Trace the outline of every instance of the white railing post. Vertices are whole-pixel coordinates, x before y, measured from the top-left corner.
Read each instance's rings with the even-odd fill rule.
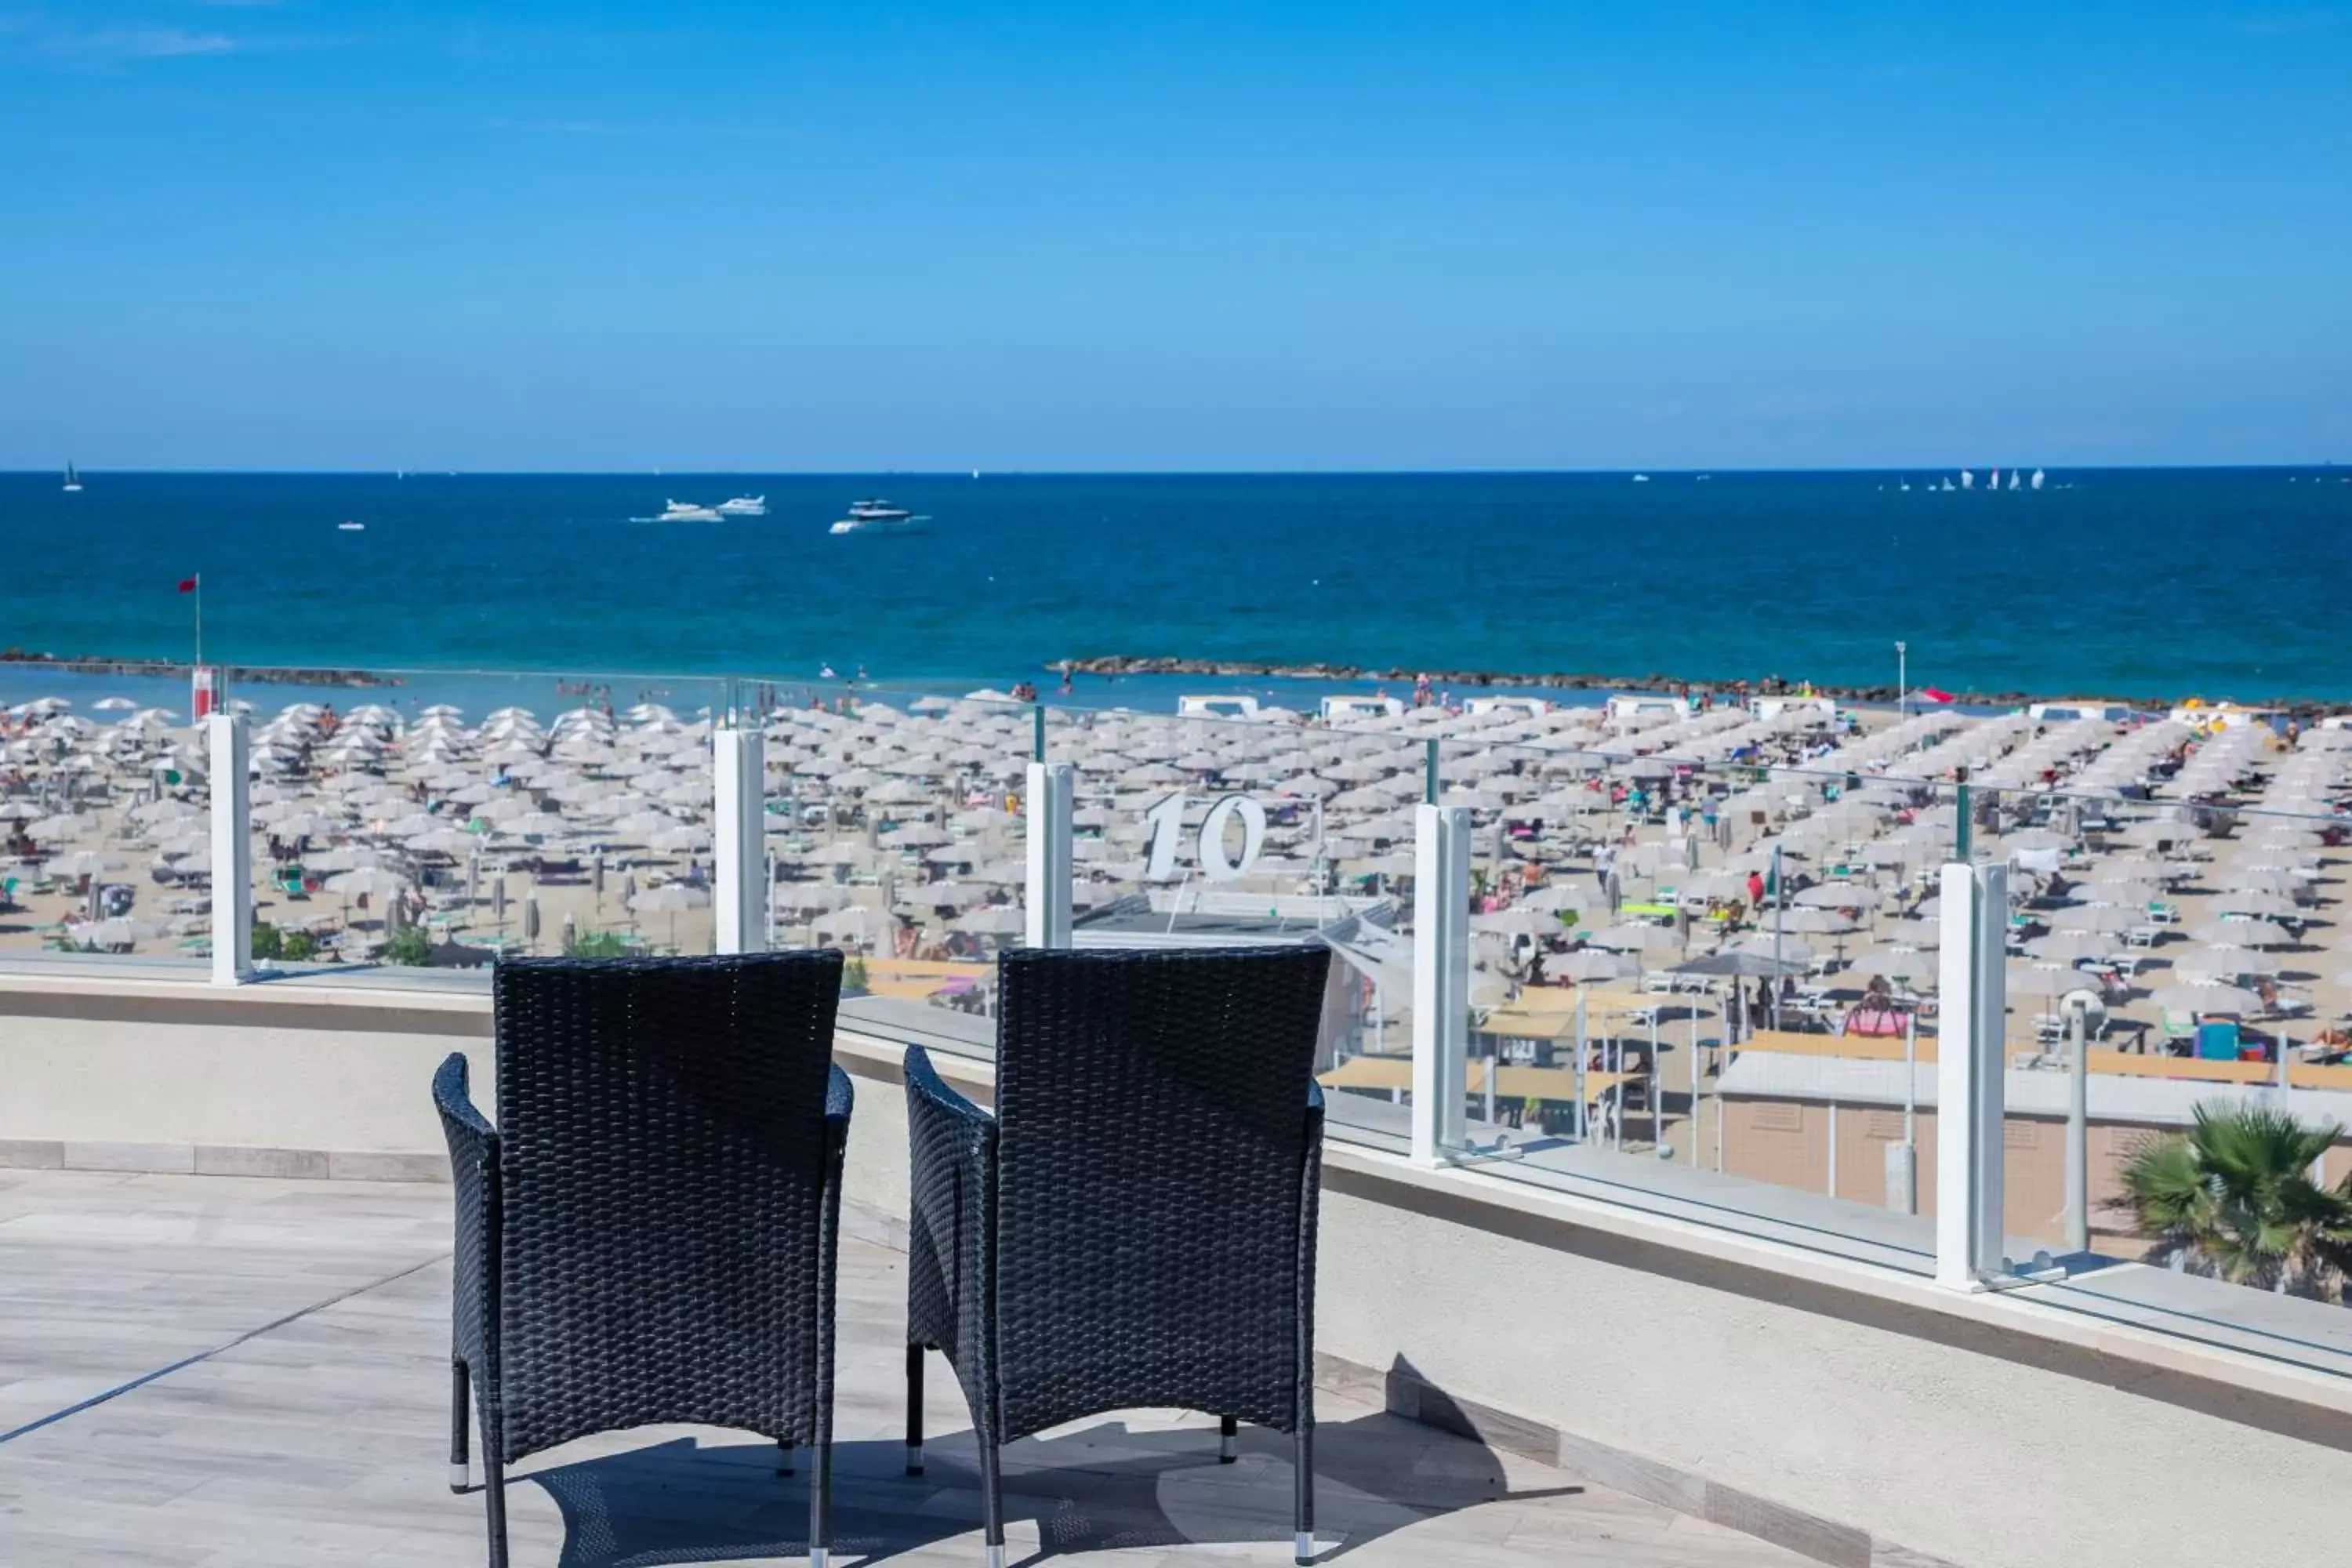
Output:
[[[1940,1013],[1937,1076],[1937,1282],[1954,1289],[1975,1290],[2003,1270],[2004,1106],[2007,900],[2005,867],[1953,864],[1943,867],[1941,886]]]
[[[1426,1166],[1444,1163],[1446,1151],[1463,1148],[1465,1127],[1465,1105],[1468,1037],[1470,810],[1423,804],[1416,808],[1412,1028],[1412,1157]]]
[[[236,986],[248,981],[252,973],[252,925],[254,907],[249,778],[249,736],[244,715],[216,710],[205,717],[210,798],[210,840],[212,872],[212,984]]]
[[[1025,832],[1026,867],[1024,942],[1033,949],[1066,949],[1071,945],[1074,858],[1074,771],[1068,763],[1030,763],[1026,768]]]
[[[738,721],[713,730],[715,950],[722,954],[764,952],[769,941],[766,915],[764,821],[764,739],[755,721]]]

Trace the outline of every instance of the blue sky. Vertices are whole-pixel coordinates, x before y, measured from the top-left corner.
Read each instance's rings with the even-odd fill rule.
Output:
[[[2352,459],[2352,4],[1502,3],[700,4],[0,0],[0,467],[616,468],[1694,467]]]

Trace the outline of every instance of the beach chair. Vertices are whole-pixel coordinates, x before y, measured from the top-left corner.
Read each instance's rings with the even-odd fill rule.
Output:
[[[2184,1011],[2167,1008],[2160,1010],[2158,1028],[2160,1037],[2168,1045],[2192,1040],[2196,1037],[2196,1025],[2192,1016]]]

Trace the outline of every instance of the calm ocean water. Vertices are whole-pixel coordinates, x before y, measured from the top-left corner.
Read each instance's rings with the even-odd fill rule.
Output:
[[[1907,640],[1914,683],[1977,690],[2352,699],[2344,611],[2352,602],[2352,484],[2342,470],[2053,470],[2044,489],[1948,494],[1927,488],[1940,473],[1552,475],[982,477],[194,475],[92,473],[74,496],[51,474],[0,474],[0,643],[57,653],[189,658],[192,603],[174,584],[202,572],[206,654],[236,663],[742,673],[789,680],[865,666],[877,680],[953,679],[1007,686],[1063,655],[1134,654],[1526,672],[1570,671],[1892,684],[1895,639]],[[824,530],[854,498],[878,493],[936,519],[920,536],[831,538]],[[697,524],[635,523],[672,497],[710,503],[765,491],[770,516]]]

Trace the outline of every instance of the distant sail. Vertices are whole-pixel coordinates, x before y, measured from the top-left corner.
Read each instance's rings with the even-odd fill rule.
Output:
[[[2042,488],[2044,483],[2044,472],[2038,468],[2033,473],[2031,479],[2031,489],[2037,490]]]
[[[63,490],[68,492],[78,492],[84,489],[72,462],[68,461],[66,467],[62,487]]]
[[[2013,491],[2020,488],[2021,480],[2021,474],[2016,470],[2011,470],[2007,489]]]
[[[1989,489],[1997,490],[2000,488],[2000,471],[1997,468],[1990,471],[1989,481]]]
[[[1962,470],[1960,477],[1961,489],[1969,489],[1973,488],[1974,480],[1973,471]]]

